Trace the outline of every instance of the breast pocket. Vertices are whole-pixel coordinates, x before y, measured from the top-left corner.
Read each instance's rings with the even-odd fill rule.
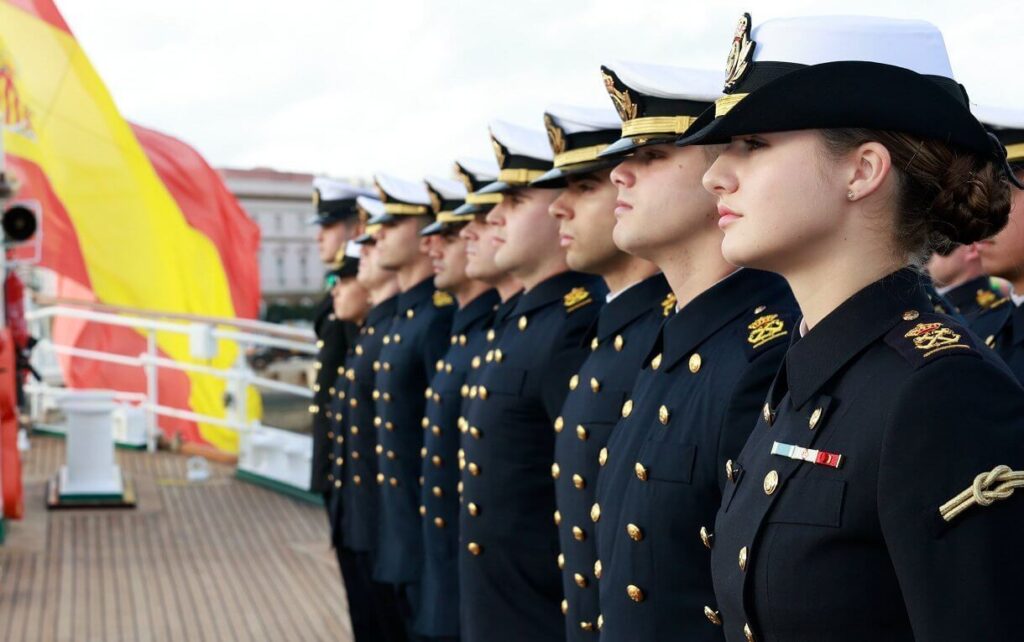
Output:
[[[501,367],[493,369],[487,373],[480,385],[479,393],[486,397],[492,395],[521,396],[523,389],[527,372],[522,369],[506,367]]]
[[[810,525],[840,528],[846,482],[839,480],[803,478],[796,478],[788,481],[784,486],[784,490],[767,519],[769,523]]]
[[[692,480],[694,463],[696,456],[696,446],[666,442],[648,441],[641,450],[639,461],[646,468],[648,478],[652,480],[666,481],[684,484],[690,484]]]

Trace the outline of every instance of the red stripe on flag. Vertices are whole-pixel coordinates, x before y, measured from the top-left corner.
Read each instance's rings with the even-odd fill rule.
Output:
[[[228,189],[218,173],[211,168],[197,151],[182,141],[162,133],[131,123],[133,130],[154,168],[182,212],[189,225],[206,236],[217,249],[229,284],[235,315],[241,318],[256,318],[259,312],[260,294],[259,268],[257,258],[260,239],[260,228],[248,216]]]
[[[27,12],[35,17],[48,23],[52,26],[71,34],[71,31],[54,4],[51,0],[0,0]]]

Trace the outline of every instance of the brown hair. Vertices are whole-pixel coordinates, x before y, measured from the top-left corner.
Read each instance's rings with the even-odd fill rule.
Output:
[[[869,141],[879,142],[888,149],[898,183],[898,195],[895,237],[898,248],[916,258],[922,258],[932,251],[946,252],[958,244],[968,244],[993,236],[1006,225],[1011,203],[1010,184],[1001,167],[990,158],[959,149],[939,141],[919,138],[905,133],[852,128],[822,130],[827,150],[836,158]]]

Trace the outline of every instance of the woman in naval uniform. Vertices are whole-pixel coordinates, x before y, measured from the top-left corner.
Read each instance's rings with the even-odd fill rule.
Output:
[[[1018,611],[1024,564],[1019,541],[1024,529],[1024,489],[1024,443],[1024,391],[1001,362],[968,330],[931,308],[917,266],[930,249],[986,239],[1006,224],[1010,195],[1004,152],[969,112],[966,91],[953,79],[941,34],[927,22],[852,17],[802,18],[768,21],[751,34],[749,16],[743,16],[730,53],[725,97],[717,101],[713,122],[678,143],[727,145],[704,177],[705,188],[718,196],[724,255],[732,263],[778,272],[789,282],[804,315],[753,433],[738,457],[725,465],[729,482],[712,533],[702,534],[710,551],[716,602],[705,609],[712,626],[722,626],[727,641],[965,641],[1021,639]]]

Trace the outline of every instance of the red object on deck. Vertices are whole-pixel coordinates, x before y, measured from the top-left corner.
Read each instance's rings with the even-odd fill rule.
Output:
[[[19,520],[23,516],[24,506],[20,457],[17,444],[18,430],[15,379],[15,345],[9,328],[5,327],[0,331],[0,477],[0,492],[3,498],[3,517]]]

